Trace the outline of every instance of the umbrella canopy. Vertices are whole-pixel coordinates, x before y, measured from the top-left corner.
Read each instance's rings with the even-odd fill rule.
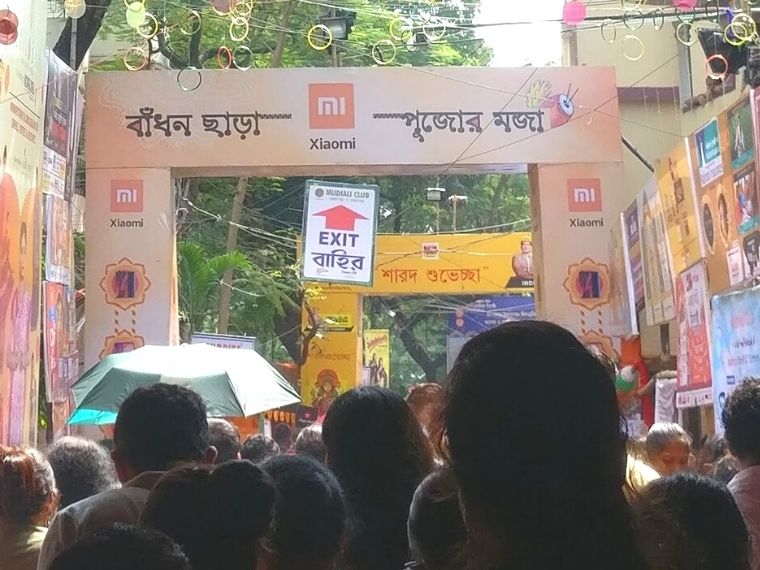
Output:
[[[83,375],[72,387],[76,408],[68,424],[107,424],[114,423],[119,406],[134,389],[159,383],[176,384],[189,388],[199,394],[206,404],[209,417],[247,417],[272,409],[300,402],[300,398],[294,389],[266,360],[253,350],[224,349],[202,344],[176,346],[147,346],[128,353],[109,355]]]

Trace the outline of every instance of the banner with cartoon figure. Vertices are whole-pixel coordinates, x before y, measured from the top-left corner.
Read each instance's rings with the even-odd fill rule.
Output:
[[[753,377],[760,377],[760,351],[758,347],[758,332],[760,328],[760,286],[743,291],[714,297],[712,301],[712,361],[713,397],[717,431],[722,432],[721,413],[728,395],[745,379]]]
[[[388,329],[382,330],[366,330],[363,335],[364,347],[364,368],[369,371],[368,378],[368,384],[388,388],[390,379],[390,333]]]
[[[71,384],[75,379],[76,369],[72,370],[70,366],[70,362],[76,351],[75,324],[71,322],[72,315],[73,290],[58,283],[45,282],[43,286],[44,308],[44,333],[46,394],[49,402],[67,401],[69,397],[69,389]]]
[[[710,312],[707,288],[707,275],[705,263],[701,261],[680,274],[676,281],[677,320],[679,333],[677,375],[678,380],[677,407],[683,408],[707,405],[712,402],[711,383],[712,379],[710,361],[710,325],[709,318]]]
[[[47,4],[25,0],[7,0],[0,8],[0,17],[4,23],[0,31],[0,443],[27,444],[36,441],[39,362],[40,306],[41,210],[41,180],[46,26]]]

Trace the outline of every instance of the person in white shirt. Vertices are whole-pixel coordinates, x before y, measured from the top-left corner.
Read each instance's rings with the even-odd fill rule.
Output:
[[[37,570],[49,570],[56,556],[80,539],[115,523],[136,524],[152,487],[164,472],[175,466],[192,462],[212,464],[216,457],[216,450],[209,445],[209,435],[205,404],[197,394],[187,388],[166,384],[157,384],[149,387],[136,389],[121,405],[114,428],[114,449],[111,454],[119,480],[124,484],[121,488],[109,490],[73,504],[59,512],[52,521],[41,550]]]
[[[760,570],[760,380],[747,378],[727,399],[722,414],[722,420],[725,431],[725,437],[731,452],[740,462],[741,470],[731,481],[728,486],[741,511],[749,530],[754,554],[753,559],[753,569]]]

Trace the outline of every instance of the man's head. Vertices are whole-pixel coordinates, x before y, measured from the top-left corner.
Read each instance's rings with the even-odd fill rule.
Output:
[[[142,472],[151,471],[165,471],[178,464],[189,462],[213,463],[216,454],[209,444],[209,434],[205,404],[195,392],[181,386],[166,384],[156,384],[149,387],[138,388],[124,400],[119,410],[114,429],[114,448],[112,455],[120,481],[125,482]]]
[[[466,542],[467,533],[458,499],[458,490],[453,472],[449,470],[433,472],[418,486],[411,504],[408,525],[408,533],[413,560],[424,564],[427,570],[450,567],[452,561],[462,549]]]
[[[725,430],[725,436],[729,447],[733,455],[746,467],[760,464],[760,380],[751,378],[746,380],[729,395],[722,412],[722,419]]]
[[[53,444],[48,451],[48,459],[52,466],[58,488],[61,494],[60,503],[61,508],[114,487],[118,483],[113,463],[108,453],[104,448],[93,441],[79,437],[66,436],[60,439]]]
[[[217,451],[216,464],[240,459],[241,441],[240,435],[237,429],[229,422],[223,419],[214,418],[208,420],[209,429],[210,443]]]
[[[311,458],[294,456],[278,456],[262,465],[263,470],[271,476],[277,488],[274,520],[269,534],[264,544],[263,560],[266,570],[302,570],[320,568],[332,568],[340,549],[345,528],[345,507],[341,487],[333,474],[321,464]]]
[[[273,439],[262,434],[257,434],[247,438],[243,444],[240,452],[242,459],[248,460],[255,464],[259,464],[264,462],[271,458],[280,454],[280,449],[278,445]]]
[[[310,457],[324,464],[326,457],[326,448],[322,438],[322,428],[320,424],[315,424],[301,431],[297,438],[295,446],[295,451],[297,455]]]
[[[656,471],[662,476],[668,476],[678,472],[685,471],[688,467],[689,458],[692,441],[690,437],[679,424],[671,423],[655,423],[650,429],[646,439],[646,448],[649,462]]]
[[[100,530],[84,538],[60,554],[53,562],[50,570],[132,570],[138,568],[142,570],[191,570],[190,562],[179,547],[164,534],[147,528],[119,524],[112,527]]]
[[[288,452],[292,444],[292,429],[288,424],[280,423],[275,426],[273,436],[275,441],[279,447],[281,452],[284,453]]]
[[[528,254],[532,253],[532,242],[529,240],[522,240],[521,243],[521,252],[524,254]]]

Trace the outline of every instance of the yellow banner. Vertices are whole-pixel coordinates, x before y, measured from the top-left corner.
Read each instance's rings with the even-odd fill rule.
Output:
[[[526,232],[483,234],[442,234],[380,235],[377,239],[374,280],[373,287],[342,286],[338,285],[324,287],[330,291],[360,293],[367,295],[419,294],[423,293],[442,294],[472,294],[533,293],[534,267],[531,233]]]
[[[316,326],[317,333],[309,344],[308,357],[301,371],[301,392],[303,403],[317,408],[321,417],[338,395],[359,385],[361,379],[360,370],[360,345],[361,339],[355,325],[338,330],[334,324],[337,320],[343,323],[361,323],[360,307],[361,303],[360,296],[355,294],[341,294],[329,293],[310,300],[310,307],[313,317],[312,321],[304,311],[303,328],[308,329]]]
[[[368,330],[364,332],[364,363],[365,373],[368,372],[367,384],[388,388],[390,375],[390,337],[389,330]]]
[[[667,233],[670,246],[674,273],[678,274],[701,259],[703,255],[696,222],[696,211],[692,189],[692,175],[687,150],[687,145],[685,141],[676,146],[660,163],[656,172],[661,202],[664,210]]]

